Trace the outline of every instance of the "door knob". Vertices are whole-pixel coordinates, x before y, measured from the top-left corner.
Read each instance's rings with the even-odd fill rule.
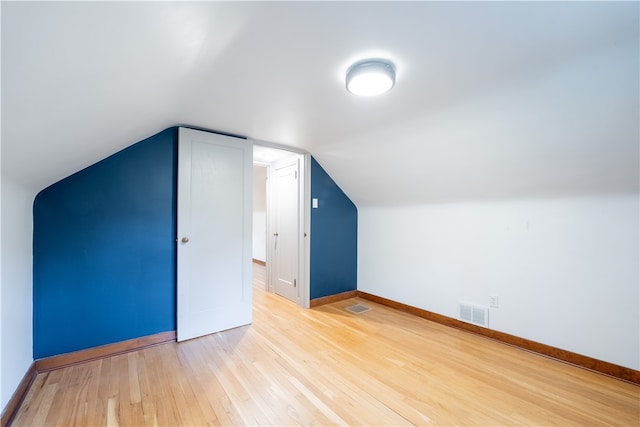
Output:
[[[185,244],[189,242],[189,238],[185,236],[185,238],[184,236],[181,240],[181,241],[184,245]]]

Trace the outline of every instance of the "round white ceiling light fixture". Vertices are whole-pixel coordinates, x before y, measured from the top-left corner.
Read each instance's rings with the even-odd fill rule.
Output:
[[[356,95],[363,96],[375,96],[389,91],[395,84],[395,68],[393,64],[387,60],[377,59],[367,59],[369,60],[360,61],[352,65],[348,70],[346,76],[346,87],[348,91]]]

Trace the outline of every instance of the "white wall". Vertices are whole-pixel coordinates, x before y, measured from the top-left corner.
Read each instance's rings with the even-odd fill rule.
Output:
[[[4,408],[33,361],[32,308],[32,238],[33,229],[32,212],[34,192],[11,182],[2,176],[1,255],[2,270],[1,275],[1,340],[2,356],[0,368],[1,373],[0,405]]]
[[[360,290],[451,317],[457,318],[458,300],[464,300],[488,306],[490,295],[499,295],[499,308],[490,310],[490,328],[634,369],[640,369],[639,196],[633,195],[599,196],[536,200],[504,201],[394,207],[364,207],[359,209],[359,229],[358,286]]]
[[[266,187],[267,167],[255,166],[253,168],[253,258],[262,261],[266,261],[266,223],[267,219],[266,212]]]

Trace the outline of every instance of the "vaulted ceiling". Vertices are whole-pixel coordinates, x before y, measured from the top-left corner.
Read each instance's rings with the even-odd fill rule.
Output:
[[[188,124],[309,150],[358,205],[429,203],[463,200],[638,192],[639,28],[638,2],[136,2],[2,2],[2,175],[36,191],[120,149],[175,124]],[[352,62],[368,57],[387,57],[397,65],[397,85],[390,93],[372,98],[358,98],[344,90],[344,73]]]

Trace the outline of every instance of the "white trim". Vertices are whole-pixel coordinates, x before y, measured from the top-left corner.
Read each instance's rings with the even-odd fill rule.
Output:
[[[246,138],[252,141],[254,145],[272,148],[291,152],[297,154],[302,154],[304,155],[309,153],[306,150],[295,147],[289,146],[282,144],[270,142],[269,141],[259,140],[251,138]]]
[[[272,148],[290,152],[298,157],[299,169],[299,177],[304,180],[299,187],[299,210],[300,225],[299,230],[298,278],[299,296],[299,305],[304,308],[310,308],[310,217],[311,183],[311,154],[305,150],[276,143],[248,138],[254,145]],[[267,210],[267,242],[270,242],[269,238],[272,234],[272,228],[270,214],[270,203],[272,163],[254,162],[254,164],[267,167],[267,192],[266,196]],[[271,276],[272,244],[267,244],[266,258],[265,287],[267,291],[273,292],[273,287]]]
[[[302,285],[301,304],[303,308],[310,308],[310,245],[311,235],[310,231],[311,219],[311,211],[310,207],[311,199],[311,154],[306,152],[303,156],[302,169],[300,173],[304,178],[302,198],[300,196],[301,206],[301,213],[303,220],[303,232],[301,236],[303,240],[300,246],[300,251],[301,269],[300,273]]]

